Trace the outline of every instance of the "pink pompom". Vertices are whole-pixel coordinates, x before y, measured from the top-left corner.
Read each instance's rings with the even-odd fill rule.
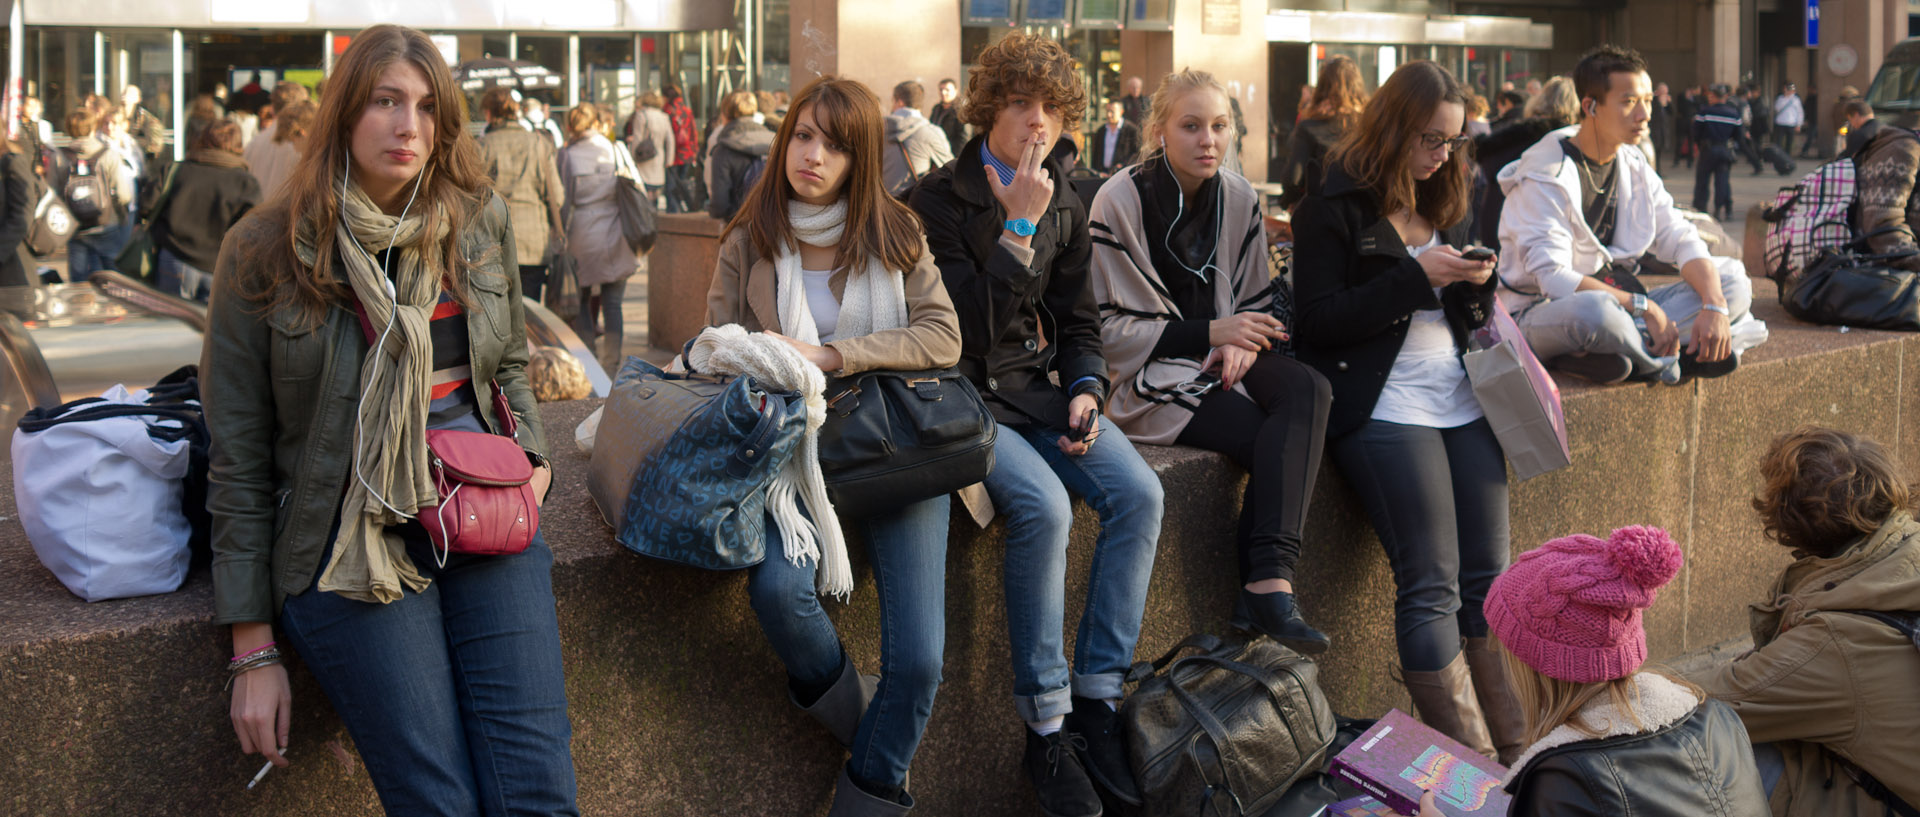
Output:
[[[1621,528],[1611,532],[1609,558],[1629,581],[1646,590],[1655,590],[1670,582],[1683,566],[1684,558],[1682,551],[1666,531],[1656,527],[1635,525]]]

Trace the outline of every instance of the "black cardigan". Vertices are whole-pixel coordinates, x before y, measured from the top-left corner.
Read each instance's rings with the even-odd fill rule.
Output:
[[[1380,211],[1376,195],[1361,187],[1339,166],[1328,167],[1322,195],[1306,197],[1293,214],[1296,359],[1315,367],[1329,380],[1334,398],[1327,431],[1332,440],[1367,423],[1408,331],[1410,318],[1419,309],[1443,308],[1456,345],[1464,351],[1469,333],[1489,321],[1497,284],[1497,274],[1481,286],[1459,281],[1444,288],[1437,300],[1422,268],[1408,253],[1400,235]],[[1440,231],[1444,241],[1457,249],[1469,245],[1470,220]]]

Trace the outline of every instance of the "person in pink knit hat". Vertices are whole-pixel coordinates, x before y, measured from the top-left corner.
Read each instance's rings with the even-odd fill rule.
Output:
[[[1707,698],[1697,687],[1657,671],[1642,670],[1648,652],[1641,616],[1684,565],[1681,550],[1664,530],[1634,525],[1616,530],[1605,540],[1580,533],[1552,541],[1521,556],[1493,583],[1484,610],[1524,713],[1527,748],[1511,765],[1505,788],[1513,798],[1509,815],[1634,815],[1638,817],[1760,817],[1769,813],[1746,731],[1730,707]],[[1439,815],[1430,793],[1423,802],[1421,816]]]

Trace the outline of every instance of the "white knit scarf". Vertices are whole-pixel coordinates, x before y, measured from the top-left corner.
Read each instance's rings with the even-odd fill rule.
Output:
[[[902,271],[885,269],[881,259],[870,257],[848,272],[835,338],[854,338],[882,330],[908,326]],[[774,261],[776,276],[778,316],[785,334],[801,342],[820,345],[820,337],[806,298],[798,248],[785,245]],[[847,206],[844,198],[822,207],[790,199],[788,205],[790,225],[799,242],[818,247],[835,247],[843,236]]]

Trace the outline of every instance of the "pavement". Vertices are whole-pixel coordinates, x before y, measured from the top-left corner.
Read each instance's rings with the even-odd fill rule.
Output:
[[[1761,174],[1753,174],[1751,165],[1741,161],[1732,168],[1730,175],[1730,185],[1733,198],[1734,216],[1731,221],[1723,224],[1728,234],[1737,239],[1744,235],[1745,220],[1749,209],[1756,203],[1771,204],[1781,187],[1794,185],[1805,175],[1824,162],[1817,159],[1796,159],[1796,169],[1784,176],[1775,173],[1770,166]],[[1694,169],[1682,164],[1675,168],[1671,162],[1663,160],[1662,178],[1669,193],[1679,206],[1690,207],[1695,187]]]

